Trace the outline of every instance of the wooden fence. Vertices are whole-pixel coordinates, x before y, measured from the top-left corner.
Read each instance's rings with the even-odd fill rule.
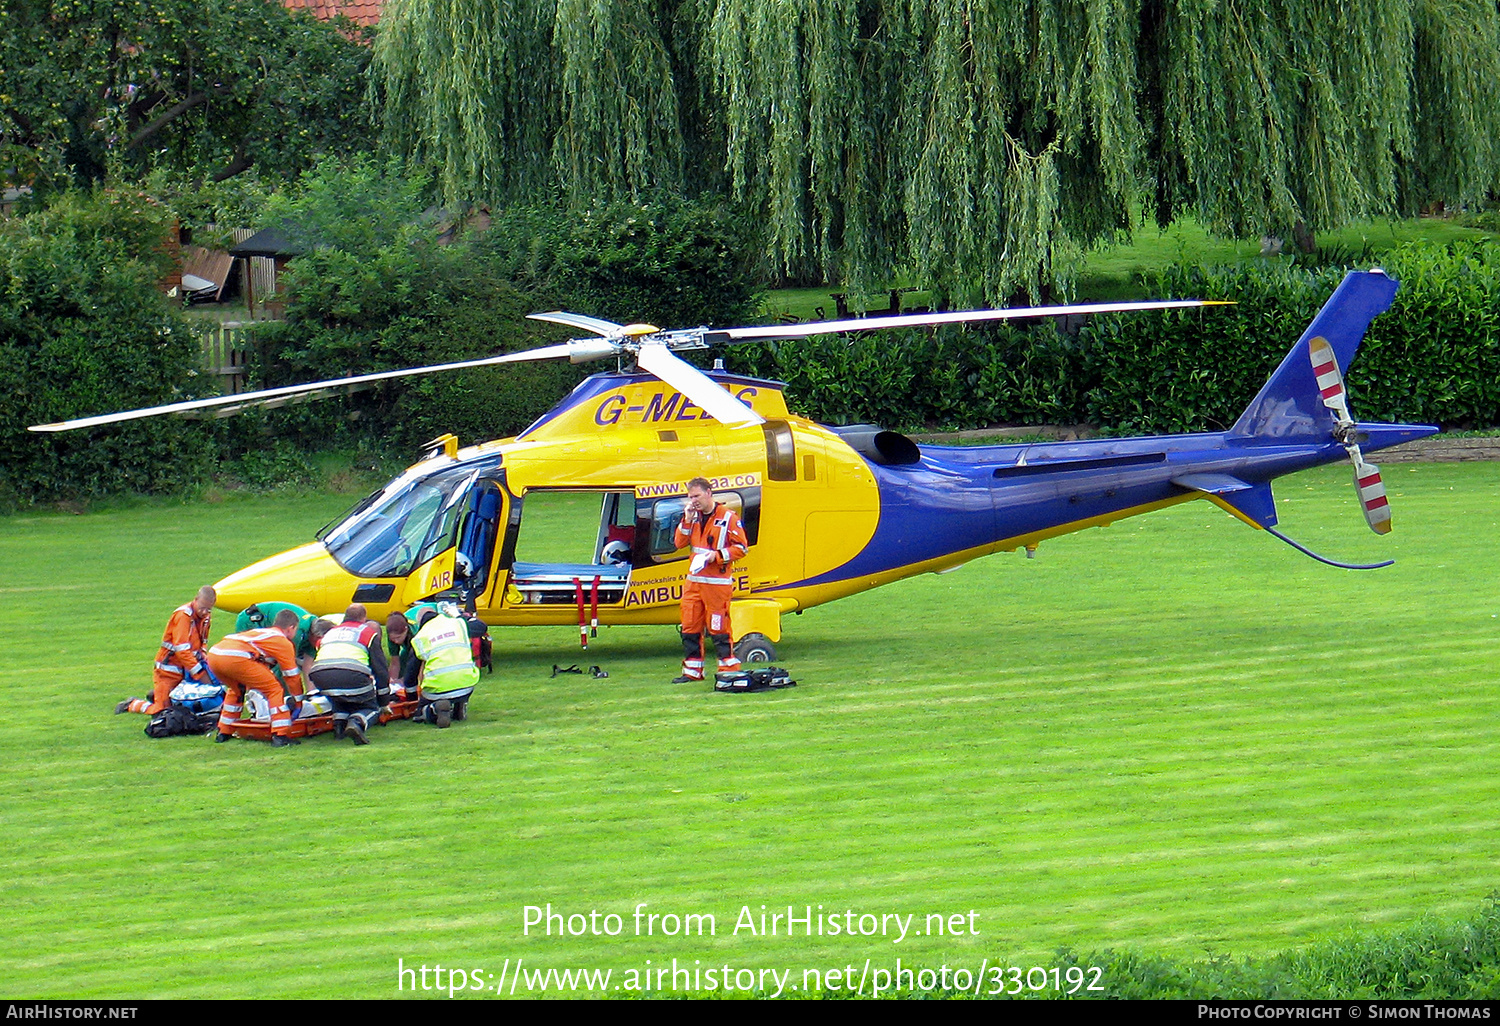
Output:
[[[223,377],[222,393],[228,395],[238,394],[248,389],[247,378],[251,347],[247,322],[220,322],[200,327],[204,370],[207,374]]]

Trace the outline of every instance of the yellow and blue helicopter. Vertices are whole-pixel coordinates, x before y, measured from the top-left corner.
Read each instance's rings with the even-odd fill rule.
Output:
[[[745,661],[771,660],[781,636],[781,616],[921,573],[943,571],[996,551],[1032,550],[1045,539],[1200,498],[1336,567],[1374,569],[1323,558],[1279,533],[1271,483],[1277,476],[1348,458],[1365,516],[1376,533],[1390,531],[1390,513],[1379,471],[1363,454],[1434,433],[1434,427],[1354,422],[1339,369],[1349,365],[1372,319],[1390,306],[1399,284],[1378,269],[1348,275],[1233,426],[1226,432],[979,447],[926,446],[874,426],[829,427],[792,414],[777,382],[697,369],[674,354],[745,342],[897,327],[1208,305],[1195,300],[904,315],[753,328],[665,330],[566,313],[532,315],[588,332],[590,336],[535,350],[450,364],[365,375],[38,426],[32,430],[66,430],[159,414],[270,402],[395,377],[534,359],[633,359],[637,370],[595,374],[518,436],[464,447],[450,434],[434,441],[427,456],[318,534],[316,541],[261,561],[217,582],[219,605],[233,612],[267,598],[329,611],[360,601],[376,618],[438,595],[457,596],[490,625],[578,624],[583,642],[599,624],[675,624],[690,553],[674,547],[674,530],[684,511],[687,479],[708,476],[719,498],[740,512],[751,546],[736,572],[731,610],[738,655]]]

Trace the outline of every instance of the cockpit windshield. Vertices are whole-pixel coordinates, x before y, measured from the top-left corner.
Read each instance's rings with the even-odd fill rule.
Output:
[[[320,538],[339,565],[361,577],[403,577],[453,544],[470,485],[488,467],[469,463],[435,471],[419,478],[403,476],[356,507],[345,519],[324,532]]]

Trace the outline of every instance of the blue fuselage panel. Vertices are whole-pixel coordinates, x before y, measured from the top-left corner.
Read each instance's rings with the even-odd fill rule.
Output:
[[[869,465],[880,493],[880,518],[873,538],[860,553],[844,565],[797,584],[825,584],[882,573],[1068,525],[1086,523],[1183,496],[1190,490],[1171,481],[1190,474],[1226,475],[1254,486],[1282,475],[1348,458],[1340,444],[1246,445],[1217,433],[1060,443],[974,447],[922,447],[920,463],[904,466]],[[1428,433],[1430,429],[1415,428],[1383,442],[1389,445]]]

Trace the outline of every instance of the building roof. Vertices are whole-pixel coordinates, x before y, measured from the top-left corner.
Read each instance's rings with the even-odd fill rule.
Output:
[[[284,229],[274,226],[262,230],[234,246],[228,251],[231,256],[240,257],[256,256],[277,257],[295,256],[306,252],[306,247],[293,241]]]
[[[379,22],[384,0],[282,0],[285,7],[293,11],[308,11],[318,18],[327,20],[342,14],[359,26],[372,27]]]

